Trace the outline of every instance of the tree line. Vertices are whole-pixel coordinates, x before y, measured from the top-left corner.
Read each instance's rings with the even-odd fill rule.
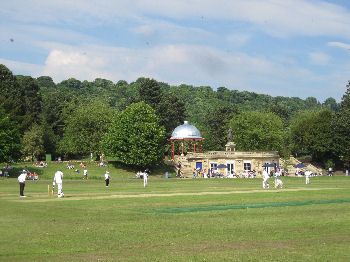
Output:
[[[208,86],[195,86],[183,84],[176,86],[146,78],[140,78],[131,83],[121,80],[115,83],[109,80],[97,78],[92,82],[71,78],[56,84],[49,75],[36,78],[29,76],[14,75],[5,65],[0,65],[0,162],[28,158],[33,160],[43,158],[45,154],[75,158],[93,153],[97,155],[104,153],[114,157],[118,161],[127,165],[144,166],[160,163],[165,155],[169,154],[170,146],[167,140],[175,128],[186,120],[197,127],[205,139],[203,143],[203,150],[223,150],[227,141],[227,132],[230,127],[233,131],[233,138],[237,146],[237,150],[277,150],[283,157],[292,154],[299,156],[308,155],[314,160],[322,165],[336,165],[341,167],[350,163],[350,133],[348,129],[350,122],[350,81],[347,85],[347,90],[340,103],[330,97],[322,103],[313,97],[303,99],[296,97],[276,97],[252,92],[233,90],[221,86],[215,90]]]

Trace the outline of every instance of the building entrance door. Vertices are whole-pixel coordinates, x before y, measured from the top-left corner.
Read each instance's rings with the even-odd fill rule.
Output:
[[[202,168],[202,162],[196,162],[196,168],[198,171],[198,168],[201,172]]]
[[[235,163],[233,162],[227,162],[227,172],[226,177],[233,177],[233,175],[235,171]]]

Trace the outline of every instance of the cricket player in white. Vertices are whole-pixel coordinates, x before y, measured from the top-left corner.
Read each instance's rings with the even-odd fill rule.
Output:
[[[143,174],[144,184],[144,189],[147,185],[148,175],[145,171]]]
[[[109,187],[109,182],[110,178],[109,171],[106,171],[105,175],[105,179],[106,187]]]
[[[282,188],[283,186],[283,181],[279,179],[275,179],[275,188]]]
[[[263,188],[269,188],[269,182],[268,184],[269,175],[265,169],[263,172]]]
[[[27,174],[26,170],[22,170],[24,171],[18,176],[18,180],[20,187],[20,197],[25,197],[27,196],[24,196],[24,192],[25,182]]]
[[[313,173],[309,170],[308,170],[305,172],[306,184],[309,184],[310,175]]]
[[[59,171],[56,172],[54,176],[54,182],[56,183],[57,187],[58,198],[60,198],[64,196],[62,189],[63,176],[63,172],[59,170]]]
[[[274,176],[275,182],[275,188],[279,187],[278,186],[278,184],[277,180],[279,180],[280,174],[280,173],[279,169],[277,169]]]

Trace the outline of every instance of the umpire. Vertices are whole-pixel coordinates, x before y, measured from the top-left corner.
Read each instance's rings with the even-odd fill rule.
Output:
[[[24,196],[24,192],[25,182],[27,174],[26,170],[23,170],[21,174],[18,176],[18,180],[20,187],[20,197],[25,197],[27,196]]]

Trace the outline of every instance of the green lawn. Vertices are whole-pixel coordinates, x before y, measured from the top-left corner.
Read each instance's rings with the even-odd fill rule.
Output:
[[[0,180],[0,239],[1,243],[0,260],[5,261],[350,261],[350,202],[310,204],[290,206],[268,206],[277,203],[299,203],[307,201],[328,200],[350,200],[350,177],[318,177],[310,179],[311,185],[305,185],[305,180],[301,178],[282,178],[286,188],[262,190],[262,179],[164,179],[150,176],[148,188],[143,188],[143,180],[129,179],[134,175],[115,168],[110,187],[106,188],[103,180],[75,181],[65,180],[63,186],[65,197],[61,199],[47,194],[47,187],[52,181],[27,182],[25,190],[26,198],[19,198],[19,186],[14,178]],[[260,207],[250,208],[255,204],[265,204]]]

